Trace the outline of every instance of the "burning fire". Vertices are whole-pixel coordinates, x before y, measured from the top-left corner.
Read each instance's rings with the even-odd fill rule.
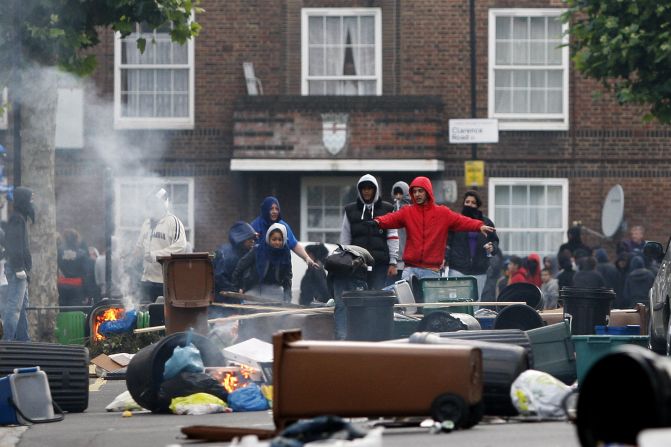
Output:
[[[105,339],[106,337],[99,333],[98,329],[101,324],[107,321],[113,321],[118,320],[122,318],[124,313],[124,309],[120,308],[110,308],[95,316],[95,320],[93,324],[92,336],[95,341],[100,341]]]
[[[226,391],[230,393],[237,389],[247,387],[253,380],[253,375],[259,371],[247,365],[241,365],[239,366],[213,368],[207,372],[216,380],[220,382]]]

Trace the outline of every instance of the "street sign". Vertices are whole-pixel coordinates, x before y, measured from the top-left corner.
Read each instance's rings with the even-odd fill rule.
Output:
[[[449,119],[449,142],[453,144],[491,143],[498,143],[499,139],[498,132],[498,119]]]
[[[470,160],[464,162],[464,182],[466,187],[474,187],[472,186],[483,187],[484,185],[484,161],[480,160]]]

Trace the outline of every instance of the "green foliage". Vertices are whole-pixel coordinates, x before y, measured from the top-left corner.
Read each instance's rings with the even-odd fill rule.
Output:
[[[643,118],[647,120],[656,119],[663,123],[671,123],[671,4],[654,0],[567,0],[568,10],[562,19],[570,24],[569,29],[574,62],[577,69],[586,76],[598,80],[608,89],[612,90],[620,104],[641,104],[650,106],[650,111]]]
[[[197,35],[200,29],[199,24],[191,21],[192,13],[204,11],[197,6],[201,0],[4,0],[3,11],[0,15],[0,67],[9,60],[9,55],[17,50],[17,40],[21,45],[24,62],[32,61],[42,65],[57,66],[80,75],[90,74],[95,69],[95,58],[83,51],[99,43],[99,32],[108,27],[126,36],[133,32],[135,23],[147,23],[152,30],[163,27],[171,29],[171,36],[174,41],[182,43]],[[138,48],[143,51],[147,42],[141,37],[138,41]]]

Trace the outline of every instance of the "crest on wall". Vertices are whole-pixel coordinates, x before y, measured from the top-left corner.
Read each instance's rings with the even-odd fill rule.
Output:
[[[348,121],[349,115],[345,113],[326,113],[321,115],[322,119],[323,129],[322,140],[325,147],[330,154],[335,155],[339,153],[345,146],[347,142],[348,132]]]

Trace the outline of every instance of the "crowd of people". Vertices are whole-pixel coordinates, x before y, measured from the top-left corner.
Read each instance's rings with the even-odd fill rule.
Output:
[[[644,253],[644,230],[642,226],[632,226],[629,238],[619,242],[612,263],[605,248],[588,246],[582,241],[580,225],[570,228],[567,233],[568,241],[560,246],[556,255],[507,255],[499,243],[494,223],[480,211],[483,203],[478,191],[470,190],[463,195],[460,213],[436,203],[431,182],[427,177],[417,177],[409,184],[399,180],[392,186],[390,201],[384,200],[376,178],[365,173],[356,184],[357,199],[344,207],[339,243],[365,260],[361,268],[343,276],[328,273],[324,267],[330,251],[321,243],[305,246],[297,241],[290,225],[282,218],[279,200],[271,195],[262,201],[259,214],[252,222],[237,221],[230,228],[227,242],[216,249],[213,264],[215,279],[215,301],[226,301],[226,292],[292,302],[292,275],[291,250],[308,266],[300,285],[299,305],[334,300],[336,338],[344,338],[346,323],[342,296],[345,291],[386,288],[401,279],[472,276],[476,278],[479,301],[494,301],[506,286],[521,282],[534,284],[542,291],[542,308],[551,309],[561,307],[560,291],[562,287],[594,288],[605,287],[616,292],[615,308],[629,308],[640,302],[647,302],[658,264]],[[158,257],[190,252],[183,223],[172,213],[166,190],[159,189],[145,198],[147,214],[131,254],[119,256],[113,239],[113,267],[111,288],[106,287],[105,256],[83,242],[75,229],[65,229],[58,241],[58,290],[60,306],[92,305],[103,296],[121,295],[121,276],[136,272],[138,303],[152,303],[163,294],[163,273]],[[30,190],[17,189],[13,214],[8,225],[8,258],[5,269],[8,285],[5,290],[3,317],[6,338],[27,339],[24,307],[27,303],[27,282],[30,269],[30,254],[25,236],[27,219],[34,219]]]

